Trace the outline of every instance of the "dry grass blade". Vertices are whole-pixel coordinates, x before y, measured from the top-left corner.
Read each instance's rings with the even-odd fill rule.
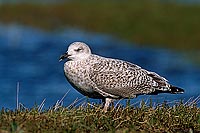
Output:
[[[16,109],[19,110],[20,110],[19,106],[20,108],[19,103],[19,96],[20,84],[21,83],[17,82],[16,95]]]
[[[42,101],[42,102],[38,108],[38,112],[42,112],[42,110],[45,104],[46,98]]]
[[[63,96],[60,100],[58,100],[53,108],[54,108],[54,112],[55,111],[59,108],[62,107],[62,104],[65,97],[66,97],[70,90],[68,90]]]

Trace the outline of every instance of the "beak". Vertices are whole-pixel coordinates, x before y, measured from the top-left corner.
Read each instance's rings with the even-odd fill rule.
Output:
[[[64,54],[60,56],[59,61],[60,62],[65,59],[69,57],[69,55],[67,51],[65,54],[64,52]]]

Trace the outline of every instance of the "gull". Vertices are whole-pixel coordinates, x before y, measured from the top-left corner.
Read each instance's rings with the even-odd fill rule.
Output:
[[[104,106],[103,111],[107,112],[110,104],[114,99],[129,98],[135,98],[139,95],[149,95],[153,94],[153,95],[161,93],[168,93],[175,94],[182,93],[185,91],[178,87],[172,85],[168,83],[168,80],[156,73],[146,70],[135,64],[122,60],[103,57],[98,55],[92,54],[91,50],[88,45],[82,42],[74,42],[69,45],[68,50],[64,54],[60,56],[60,61],[67,59],[64,65],[64,74],[67,80],[76,90],[82,94],[91,98],[99,99],[103,99]]]

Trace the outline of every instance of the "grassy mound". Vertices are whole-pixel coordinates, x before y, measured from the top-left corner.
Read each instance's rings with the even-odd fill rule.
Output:
[[[189,132],[200,132],[200,109],[194,105],[185,105],[181,103],[175,105],[171,107],[164,103],[164,104],[154,107],[145,105],[143,102],[140,107],[136,107],[128,106],[125,108],[121,106],[111,107],[109,112],[104,113],[101,108],[101,105],[94,105],[81,106],[77,108],[64,108],[62,107],[55,111],[52,109],[40,112],[37,108],[31,109],[29,110],[13,111],[2,109],[0,113],[0,132],[182,132],[180,133]]]

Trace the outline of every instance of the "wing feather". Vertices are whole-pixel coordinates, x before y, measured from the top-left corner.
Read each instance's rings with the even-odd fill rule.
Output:
[[[102,60],[91,65],[89,77],[95,83],[99,90],[109,94],[112,95],[125,98],[130,98],[134,97],[139,94],[147,94],[152,92],[156,90],[151,86],[155,85],[155,84],[152,77],[148,75],[148,71],[147,71],[136,65],[131,63],[120,60],[105,58]]]

